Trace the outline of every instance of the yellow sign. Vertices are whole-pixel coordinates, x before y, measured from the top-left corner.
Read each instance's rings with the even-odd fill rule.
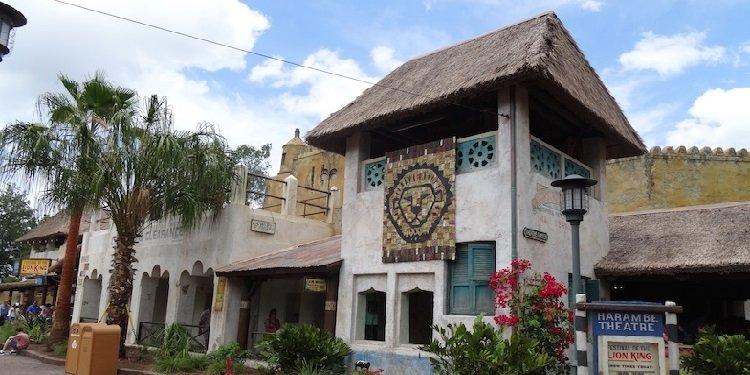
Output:
[[[655,375],[660,373],[660,363],[659,348],[656,343],[642,342],[617,342],[611,341],[606,344],[607,366],[607,374],[617,375],[622,374],[641,374],[646,375],[651,374]]]
[[[324,279],[316,278],[305,278],[305,289],[309,291],[316,292],[322,292],[326,291],[326,284]]]
[[[215,298],[213,310],[216,312],[219,312],[223,310],[223,306],[225,293],[226,283],[226,277],[219,277],[217,281],[216,295]]]
[[[21,260],[20,269],[20,275],[39,275],[48,274],[51,263],[51,259],[46,259],[40,258],[34,259],[30,258],[26,258]]]

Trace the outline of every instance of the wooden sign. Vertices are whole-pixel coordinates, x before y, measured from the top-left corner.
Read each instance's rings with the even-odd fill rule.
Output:
[[[251,230],[253,231],[265,233],[270,234],[275,234],[276,226],[275,222],[256,219],[251,219]]]
[[[324,279],[316,278],[305,278],[305,288],[307,291],[318,292],[322,292],[326,291],[326,283]]]
[[[51,265],[51,259],[46,259],[40,258],[34,259],[30,258],[26,258],[21,260],[20,269],[20,275],[43,275],[48,273]]]
[[[221,312],[223,310],[223,306],[225,294],[226,283],[227,279],[224,277],[218,277],[216,290],[216,294],[214,304],[213,311],[217,312]]]

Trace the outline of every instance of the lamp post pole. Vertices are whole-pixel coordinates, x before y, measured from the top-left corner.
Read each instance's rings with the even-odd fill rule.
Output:
[[[595,185],[598,181],[577,175],[569,175],[562,179],[553,181],[552,186],[561,188],[561,212],[571,227],[572,274],[571,281],[569,288],[572,295],[573,306],[568,306],[574,310],[577,299],[577,295],[583,290],[581,281],[580,262],[580,224],[588,210],[588,193],[586,188]],[[586,363],[576,363],[577,373],[585,373]],[[574,346],[575,358],[578,358],[578,347],[586,344],[574,341],[573,346]]]
[[[576,297],[582,290],[580,263],[580,221],[569,221],[571,228],[572,261],[572,281],[570,287],[570,292],[573,296],[574,304]]]

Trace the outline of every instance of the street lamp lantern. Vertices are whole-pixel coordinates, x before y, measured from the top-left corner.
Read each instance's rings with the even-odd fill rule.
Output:
[[[568,222],[579,222],[583,221],[583,217],[588,210],[588,193],[587,188],[597,184],[596,180],[583,177],[578,174],[569,175],[562,179],[553,181],[550,186],[562,188],[561,201],[561,211]]]
[[[11,33],[13,28],[26,25],[27,21],[26,17],[19,11],[7,4],[0,2],[0,61],[2,61],[3,56],[8,54],[10,51]]]
[[[572,276],[570,286],[570,293],[573,297],[574,304],[581,289],[580,264],[580,249],[579,228],[584,216],[588,210],[588,200],[589,196],[587,188],[597,184],[596,180],[587,178],[573,174],[552,182],[551,186],[561,188],[561,212],[570,224],[571,228],[572,256]],[[577,354],[578,343],[574,341],[574,349]]]

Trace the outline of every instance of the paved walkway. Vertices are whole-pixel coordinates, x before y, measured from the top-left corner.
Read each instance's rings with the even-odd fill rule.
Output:
[[[37,359],[26,356],[12,355],[7,354],[0,357],[0,369],[3,374],[22,374],[45,375],[61,375],[65,373],[63,366],[42,363]]]

